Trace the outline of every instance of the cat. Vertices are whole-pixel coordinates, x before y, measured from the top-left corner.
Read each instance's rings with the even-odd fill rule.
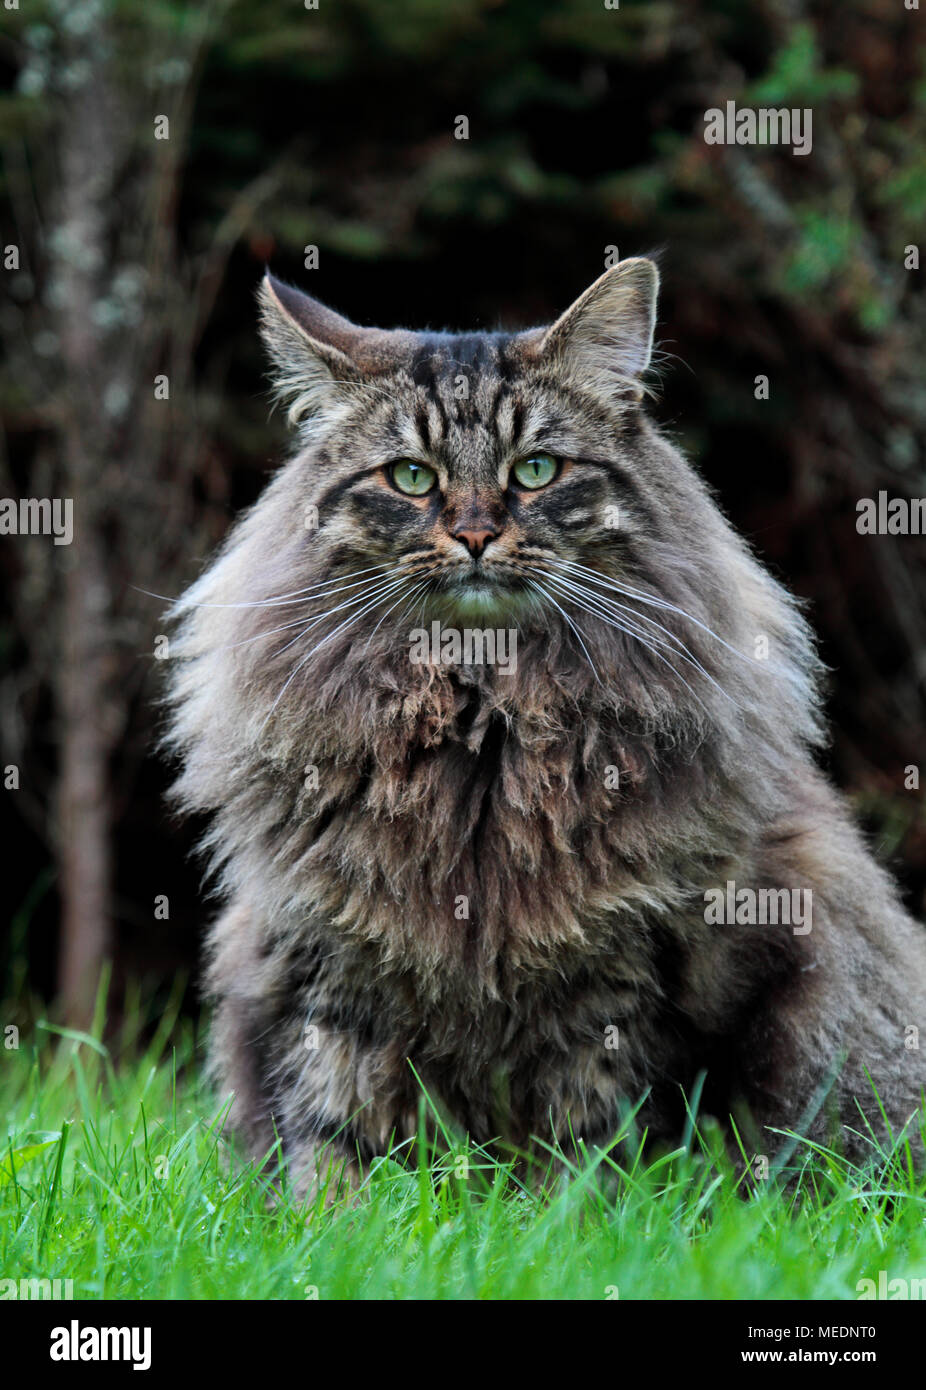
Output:
[[[689,1096],[724,1124],[737,1115],[759,1154],[777,1154],[788,1129],[860,1159],[902,1134],[915,1135],[926,1073],[916,1031],[926,1029],[926,932],[910,918],[814,760],[823,739],[819,662],[802,612],[733,531],[702,481],[645,412],[659,280],[653,261],[634,257],[608,270],[551,326],[516,332],[442,333],[362,328],[267,273],[259,292],[262,333],[299,447],[176,607],[169,743],[181,765],[174,792],[182,809],[212,816],[205,842],[225,905],[209,936],[205,987],[213,1003],[212,1062],[240,1133],[258,1158],[279,1141],[298,1190],[309,1191],[331,1158],[353,1170],[416,1133],[421,1086],[459,1131],[482,1143],[607,1146],[629,1111],[655,1142],[677,1142]],[[410,653],[422,632],[509,632],[517,657],[507,665]]]

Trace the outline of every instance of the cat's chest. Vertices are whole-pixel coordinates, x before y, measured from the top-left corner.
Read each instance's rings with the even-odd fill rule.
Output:
[[[418,970],[487,978],[504,962],[549,967],[552,952],[587,943],[591,924],[613,912],[615,894],[632,887],[633,873],[623,861],[620,822],[629,801],[614,758],[627,762],[626,751],[614,750],[582,729],[520,729],[515,721],[495,715],[473,736],[472,728],[454,728],[435,740],[409,740],[386,759],[366,757],[318,767],[320,809],[306,819],[307,844],[298,861],[312,899],[338,927],[356,940],[379,943],[386,953],[417,964]]]

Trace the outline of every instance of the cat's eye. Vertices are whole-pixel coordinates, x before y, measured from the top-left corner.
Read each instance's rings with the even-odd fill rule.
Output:
[[[536,454],[515,463],[511,471],[517,483],[525,489],[534,490],[544,487],[554,479],[558,470],[557,460],[549,454]]]
[[[392,482],[399,491],[411,496],[423,496],[431,491],[436,481],[436,472],[428,466],[410,459],[401,459],[389,466],[389,472]]]

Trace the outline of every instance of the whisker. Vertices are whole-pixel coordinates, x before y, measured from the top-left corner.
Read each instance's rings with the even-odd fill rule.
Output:
[[[304,633],[309,631],[325,619],[342,610],[373,597],[382,598],[394,591],[397,586],[405,582],[407,577],[403,576],[397,579],[393,577],[386,578],[378,587],[368,588],[363,592],[320,614],[313,616],[307,624],[301,619],[294,624],[285,625],[291,626],[303,623],[301,631],[278,651],[273,654],[274,659],[280,655],[296,642]]]
[[[685,687],[710,717],[710,711],[695,691],[676,668],[651,642],[641,635],[639,631],[633,632],[621,623],[590,607],[581,599],[576,597],[574,593],[567,593],[568,598],[579,607],[583,609],[607,624],[640,642],[642,646],[650,651],[652,655],[665,664]],[[547,578],[552,579],[548,574]]]
[[[428,575],[416,588],[412,590],[409,596],[409,602],[403,610],[399,617],[398,622],[403,623],[413,607],[415,594],[421,593],[422,597],[422,604],[426,592],[433,580],[433,575]]]
[[[401,628],[404,624],[413,604],[415,595],[423,590],[430,580],[426,580],[414,587],[406,597],[406,604],[398,616],[396,623],[397,628]]]
[[[365,570],[358,571],[351,575],[333,576],[329,579],[302,591],[294,591],[294,594],[308,594],[308,597],[295,597],[279,596],[271,600],[265,600],[263,606],[284,606],[311,602],[314,598],[325,597],[370,583],[384,577],[381,572],[395,567],[391,562],[384,562]],[[360,576],[375,574],[374,580]]]
[[[407,591],[404,593],[400,593],[398,598],[385,611],[381,616],[372,631],[368,637],[363,649],[366,652],[373,637],[376,633],[384,620],[403,599],[407,599],[408,595]],[[412,593],[416,592],[420,588],[430,580],[426,579],[413,588]]]
[[[583,573],[592,581],[621,593],[625,596],[657,608],[674,612],[699,627],[733,654],[754,665],[755,659],[740,651],[728,643],[706,624],[676,605],[667,600],[656,597],[635,589],[576,562],[556,559],[548,562]]]
[[[313,655],[342,631],[355,623],[368,611],[379,603],[384,595],[380,593],[356,613],[351,615],[303,656],[293,669],[273,703],[260,727],[259,733],[265,728],[289,685],[306,663]]]
[[[600,607],[602,611],[614,615],[619,611],[630,616],[632,627],[645,634],[647,630],[639,626],[639,620],[643,618],[633,610],[589,589],[572,576],[566,578],[544,571],[545,577],[552,583],[557,583],[559,587],[569,594],[579,593],[586,599]],[[653,634],[646,634],[652,636],[652,640],[672,652],[678,652],[684,646],[675,638],[677,645],[672,646],[663,638],[657,637]],[[670,638],[674,636],[666,630],[666,635]]]
[[[709,681],[724,698],[735,704],[734,700],[703,665],[677,637],[661,625],[634,610],[587,589],[577,580],[571,578],[567,580],[559,579],[559,591],[571,592],[574,586],[590,602],[597,606],[596,610],[601,617],[618,610],[629,616],[629,621],[625,618],[622,630],[641,639],[645,638],[689,664]],[[633,620],[647,620],[678,645],[672,647],[662,638],[657,637],[639,626],[639,622]],[[552,584],[556,582],[552,575],[546,575]]]
[[[328,579],[302,589],[293,591],[258,601],[230,603],[193,602],[186,599],[182,600],[184,607],[237,609],[242,608],[260,608],[283,604],[304,594],[310,594],[318,590],[324,590],[334,584],[389,567],[394,562],[384,561],[368,568],[351,572],[346,575],[332,576]],[[135,591],[171,604],[175,604],[182,601],[177,598],[159,594],[130,584]]]
[[[306,624],[307,615],[304,614],[285,623],[236,642],[226,644],[210,650],[225,651],[234,649],[296,627],[302,627],[306,630],[318,621],[352,602],[362,601],[381,580],[385,581],[392,576],[381,576],[375,581],[366,581],[360,594],[354,595],[353,599],[314,617]],[[332,594],[316,595],[316,597],[330,598]],[[355,585],[345,586],[351,588],[358,587]],[[334,590],[335,594],[344,590]]]
[[[429,575],[426,586],[419,603],[419,613],[418,622],[421,623],[424,619],[424,607],[430,587],[433,582],[434,576]]]
[[[558,611],[576,635],[591,669],[599,684],[603,685],[585,644],[581,631],[569,616],[535,578],[530,578],[528,583],[546,597]]]

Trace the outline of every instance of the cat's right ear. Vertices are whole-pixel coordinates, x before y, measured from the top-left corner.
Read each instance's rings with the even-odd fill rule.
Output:
[[[266,271],[258,293],[261,336],[272,362],[275,397],[288,405],[288,418],[291,424],[322,414],[336,404],[345,388],[361,379],[362,373],[354,357],[358,336],[365,331],[294,287],[285,284]]]
[[[367,379],[388,372],[407,360],[415,344],[415,335],[407,330],[385,330],[357,325],[296,288],[282,282],[266,272],[258,294],[262,337],[274,367],[274,385],[277,398],[288,403],[288,420],[293,424],[326,414],[347,400],[351,388]]]

